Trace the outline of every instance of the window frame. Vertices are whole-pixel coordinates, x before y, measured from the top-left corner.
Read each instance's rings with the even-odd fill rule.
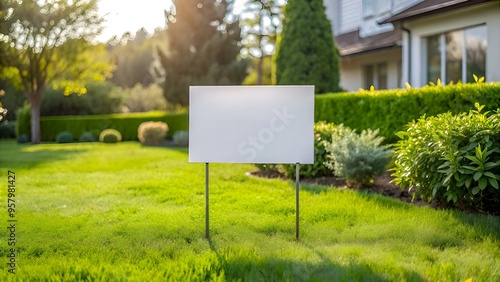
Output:
[[[444,32],[433,34],[428,35],[423,38],[423,56],[422,61],[424,66],[423,70],[424,78],[423,85],[427,84],[432,81],[429,77],[429,58],[428,49],[429,43],[428,38],[439,35],[440,68],[440,79],[443,84],[446,84],[448,80],[447,73],[447,52],[446,35],[458,31],[462,31],[461,42],[462,47],[461,70],[461,77],[460,81],[463,83],[474,82],[472,81],[467,81],[467,63],[468,65],[467,56],[467,34],[467,30],[479,27],[485,27],[487,32],[487,26],[484,22],[483,24],[468,26],[462,28],[444,31]],[[484,75],[486,78],[486,64],[485,67],[485,71]],[[486,42],[489,40],[486,38]],[[458,81],[452,81],[455,83]]]

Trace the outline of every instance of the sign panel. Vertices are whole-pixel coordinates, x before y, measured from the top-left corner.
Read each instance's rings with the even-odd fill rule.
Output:
[[[293,163],[310,164],[314,163],[314,86],[190,86],[189,138],[189,162],[218,163]]]

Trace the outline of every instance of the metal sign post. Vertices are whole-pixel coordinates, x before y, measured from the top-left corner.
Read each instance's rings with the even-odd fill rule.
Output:
[[[205,189],[205,199],[206,217],[206,238],[209,239],[209,163],[206,163],[206,170]]]
[[[299,240],[299,177],[300,179],[299,174],[300,164],[298,161],[296,164],[296,240]]]

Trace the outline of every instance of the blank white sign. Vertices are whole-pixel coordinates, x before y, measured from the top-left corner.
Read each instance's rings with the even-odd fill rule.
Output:
[[[310,164],[314,163],[314,86],[190,86],[189,134],[189,162],[216,163],[255,163]]]

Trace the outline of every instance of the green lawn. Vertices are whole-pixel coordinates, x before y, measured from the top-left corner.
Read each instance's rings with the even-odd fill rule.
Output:
[[[210,166],[211,240],[205,239],[204,194],[204,164],[188,164],[186,149],[143,147],[139,143],[105,144],[97,143],[21,145],[3,139],[0,143],[0,164],[4,186],[1,190],[4,225],[1,232],[0,280],[39,281],[198,281],[207,280],[286,281],[464,281],[470,277],[475,281],[500,281],[500,218],[465,214],[460,212],[422,208],[380,196],[332,187],[301,185],[301,240],[295,241],[295,187],[292,181],[261,179],[245,176],[245,172],[255,169],[250,165],[230,165],[214,164]],[[16,275],[8,273],[9,238],[7,203],[8,170],[16,173]]]

